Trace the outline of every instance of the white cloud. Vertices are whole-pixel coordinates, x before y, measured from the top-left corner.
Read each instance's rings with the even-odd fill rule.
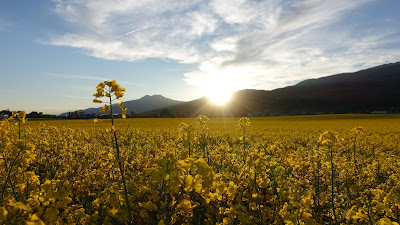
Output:
[[[392,30],[362,30],[360,36],[352,27],[344,25],[331,26],[342,19],[347,13],[368,3],[373,0],[296,0],[292,2],[281,0],[234,0],[230,1],[220,0],[184,0],[180,1],[170,0],[159,1],[155,0],[142,1],[122,0],[115,1],[101,0],[53,0],[56,12],[75,26],[77,30],[51,38],[50,44],[78,48],[83,50],[85,54],[110,60],[136,61],[152,57],[168,60],[174,60],[184,63],[199,63],[199,68],[195,71],[186,72],[184,79],[191,84],[201,86],[213,80],[223,81],[229,79],[235,88],[261,88],[266,89],[284,86],[298,80],[360,69],[400,59],[399,49],[385,47],[386,45],[400,42],[391,36]]]
[[[257,23],[262,24],[266,22],[265,20],[275,13],[279,8],[273,0],[261,1],[232,0],[231,1],[219,0],[212,0],[209,4],[214,12],[225,22],[229,24],[238,24],[242,25],[245,24],[256,25]]]

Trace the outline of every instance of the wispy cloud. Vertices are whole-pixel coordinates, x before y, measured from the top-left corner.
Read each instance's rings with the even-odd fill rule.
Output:
[[[183,63],[198,63],[198,69],[184,74],[184,79],[191,84],[199,85],[211,77],[216,77],[234,80],[244,88],[250,87],[267,89],[286,85],[294,81],[336,73],[352,71],[400,59],[399,48],[387,48],[388,45],[400,45],[400,39],[391,35],[399,30],[381,28],[360,30],[339,22],[348,14],[374,0],[338,0],[334,1],[322,0],[297,0],[292,2],[276,0],[255,1],[251,0],[234,0],[230,1],[220,0],[186,0],[182,1],[168,0],[161,1],[155,0],[144,1],[120,0],[116,3],[105,0],[92,1],[60,0],[53,0],[56,12],[67,21],[75,25],[79,30],[53,37],[48,43],[59,46],[67,46],[81,49],[89,55],[110,60],[136,61],[148,58],[158,58],[165,61],[174,60]]]
[[[60,78],[71,79],[79,79],[92,80],[96,80],[101,81],[108,80],[110,79],[102,77],[88,76],[78,75],[68,74],[50,73],[46,73],[47,75]]]
[[[62,78],[67,79],[79,79],[90,80],[105,81],[109,80],[108,81],[112,80],[112,79],[104,77],[91,76],[81,75],[68,74],[52,73],[46,73],[46,75],[54,77]],[[133,85],[143,87],[144,85],[138,83],[132,82],[123,81],[119,81],[120,84]]]
[[[78,96],[68,95],[64,95],[65,98],[79,99],[90,100],[88,99],[93,99],[93,97]]]

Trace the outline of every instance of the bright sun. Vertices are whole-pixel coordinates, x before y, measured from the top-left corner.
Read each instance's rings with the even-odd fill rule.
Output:
[[[199,80],[198,85],[201,87],[203,95],[207,96],[212,103],[219,105],[223,105],[230,101],[232,97],[233,92],[242,89],[246,82],[237,75],[236,76],[235,71],[229,71],[225,73],[212,74],[205,79]]]
[[[208,91],[207,95],[212,102],[219,105],[222,105],[226,103],[230,100],[232,93],[233,92],[227,89],[225,89],[221,87],[220,88],[212,90],[208,90]]]

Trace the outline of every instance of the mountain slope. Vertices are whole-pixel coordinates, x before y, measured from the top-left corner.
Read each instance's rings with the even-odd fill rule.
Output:
[[[223,117],[257,115],[295,115],[329,113],[369,113],[376,110],[385,110],[391,112],[400,112],[400,62],[396,63],[387,64],[351,73],[346,73],[313,79],[305,80],[295,85],[269,91],[263,90],[243,90],[233,93],[231,101],[223,106],[213,104],[205,97],[187,102],[178,101],[166,98],[160,95],[145,96],[140,99],[125,102],[124,108],[128,108],[128,112],[144,113],[151,112],[159,112],[166,107],[178,117],[195,117],[201,114],[205,114],[211,117]],[[97,113],[101,108],[91,108],[77,111],[87,114]]]
[[[242,90],[234,93],[230,102],[224,106],[218,106],[211,103],[205,98],[199,99],[172,107],[173,110],[177,110],[184,116],[196,116],[201,113],[211,116],[221,117],[222,116],[247,116],[249,113],[253,115],[293,115],[308,114],[331,113],[369,113],[375,110],[386,110],[396,112],[400,112],[400,62],[378,66],[357,72],[340,74],[314,79],[305,80],[295,85],[269,91],[259,90]]]
[[[128,108],[127,112],[131,112],[140,113],[157,110],[161,110],[161,109],[170,107],[184,102],[180,101],[174,100],[167,98],[166,98],[160,95],[153,95],[151,96],[147,95],[137,100],[132,100],[124,102],[124,104],[123,108]],[[82,110],[77,110],[78,114],[82,112],[86,114],[90,114],[94,113],[99,114],[99,109],[100,111],[101,107],[97,108],[90,108]],[[69,114],[67,112],[65,113],[60,114],[60,116],[64,116]],[[117,109],[117,113],[121,112]]]
[[[380,109],[390,110],[399,106],[400,92],[400,62],[375,67],[357,72],[334,75],[315,79],[305,80],[293,86],[271,91],[269,98],[269,106],[273,112],[278,113],[304,114],[320,112],[329,113],[366,113]]]
[[[168,107],[182,103],[183,103],[183,101],[179,101],[167,98],[161,95],[153,95],[151,96],[147,95],[137,100],[127,101],[124,104],[124,108],[128,108],[128,112],[132,111],[137,113],[141,113],[158,109],[168,108]]]

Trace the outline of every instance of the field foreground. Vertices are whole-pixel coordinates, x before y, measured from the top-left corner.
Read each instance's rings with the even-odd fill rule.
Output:
[[[113,128],[109,120],[94,124],[92,120],[67,120],[29,121],[21,125],[4,121],[0,123],[0,224],[239,224],[398,224],[400,219],[400,115],[322,115],[285,117],[209,119],[203,116],[193,119],[117,119]]]

